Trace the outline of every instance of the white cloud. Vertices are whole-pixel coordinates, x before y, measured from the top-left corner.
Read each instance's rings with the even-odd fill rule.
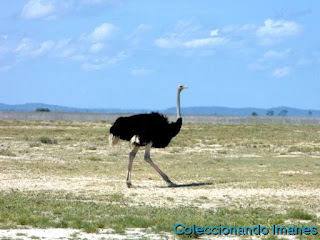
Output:
[[[128,56],[127,54],[122,51],[121,51],[112,58],[106,58],[108,57],[102,58],[98,58],[91,62],[87,62],[83,64],[82,63],[82,68],[87,71],[92,71],[101,70],[106,68],[112,65],[116,64],[121,61],[127,58]]]
[[[90,48],[90,52],[95,53],[96,53],[102,50],[104,46],[104,44],[102,43],[96,43],[92,44]]]
[[[103,4],[101,3],[106,2],[106,0],[82,0],[81,3],[84,4],[88,5],[92,5]]]
[[[145,24],[139,24],[137,28],[138,31],[144,31],[152,29],[152,26]]]
[[[63,39],[58,41],[56,45],[56,49],[60,49],[65,48],[68,44],[69,46],[69,42],[70,43],[72,39],[68,38],[69,39]]]
[[[221,46],[225,45],[229,40],[225,37],[217,37],[219,33],[219,29],[215,29],[210,31],[206,29],[202,29],[200,25],[195,24],[191,21],[178,21],[172,31],[166,33],[161,37],[154,40],[154,45],[160,48],[172,49],[177,48],[192,49],[205,48],[209,48]]]
[[[46,41],[41,43],[39,48],[34,51],[33,51],[32,55],[36,56],[41,55],[51,50],[54,46],[54,42],[50,40],[48,41]]]
[[[221,31],[223,34],[227,34],[233,36],[244,36],[246,37],[255,31],[256,31],[257,27],[256,25],[252,24],[246,24],[244,25],[240,25],[242,26],[236,25],[230,25],[222,28]]]
[[[73,0],[29,0],[24,6],[21,13],[21,17],[28,20],[33,19],[51,20],[56,18],[57,16],[72,12],[73,11],[90,11],[95,8],[116,7],[121,6],[124,0],[81,0],[77,1]]]
[[[31,50],[32,48],[32,44],[31,40],[27,38],[23,38],[18,46],[16,47],[15,52],[19,54],[22,54]]]
[[[114,6],[121,5],[123,1],[124,0],[81,0],[80,3],[80,5],[89,6],[93,6],[98,5],[96,6],[103,5],[107,5]]]
[[[180,39],[160,38],[155,40],[154,43],[157,47],[170,49],[168,48],[195,48],[212,47],[224,45],[228,40],[227,39],[222,37],[218,37],[214,38],[213,37],[211,38],[204,38],[188,40],[184,41]]]
[[[202,27],[191,20],[179,20],[175,25],[172,32],[167,35],[169,35],[173,37],[184,38],[186,38],[191,37],[196,34],[200,31]]]
[[[93,71],[100,70],[108,66],[107,64],[101,63],[85,63],[83,64],[82,65],[82,69],[86,71]]]
[[[286,76],[290,74],[291,70],[291,68],[289,67],[281,67],[283,68],[278,68],[273,71],[273,76],[277,78],[281,78]]]
[[[94,29],[94,30],[89,36],[90,39],[94,42],[104,41],[105,40],[111,37],[115,30],[115,26],[112,24],[108,23],[104,23],[102,24]]]
[[[222,45],[226,43],[228,41],[224,38],[216,37],[218,38],[211,38],[195,39],[188,41],[184,43],[185,47],[190,48],[191,48],[210,47]]]
[[[278,51],[270,50],[266,52],[265,52],[263,56],[266,58],[270,58],[279,59],[288,57],[291,53],[291,51],[292,50],[288,49],[284,51]]]
[[[244,45],[256,45],[257,43],[260,45],[274,45],[283,41],[290,37],[298,35],[302,30],[302,26],[299,24],[293,21],[280,20],[266,19],[262,25],[253,24],[237,25],[232,25],[226,26],[221,28],[221,32],[223,36],[229,39],[231,43],[240,43]]]
[[[217,36],[219,31],[219,29],[214,29],[216,30],[212,30],[210,33],[210,36]]]
[[[38,39],[24,38],[19,41],[12,43],[9,49],[2,47],[0,42],[0,58],[4,56],[8,53],[11,53],[13,58],[15,58],[16,62],[31,61],[36,58],[40,60],[48,58],[54,58],[60,61],[70,61],[79,64],[85,70],[98,70],[107,68],[120,62],[128,58],[128,54],[118,48],[112,48],[112,42],[109,44],[110,46],[107,57],[102,51],[107,45],[105,41],[109,39],[113,34],[116,28],[115,26],[109,23],[103,23],[92,30],[92,32],[85,33],[73,39],[69,38],[62,38],[55,41],[51,40],[43,41],[39,41]],[[138,29],[148,29],[147,25],[140,25]],[[2,71],[3,71],[9,68],[2,66]],[[1,42],[1,34],[0,36],[0,40]]]
[[[162,48],[169,48],[167,49],[172,48],[179,47],[181,46],[181,42],[178,42],[180,41],[176,39],[164,38],[159,38],[154,41],[155,46]]]
[[[257,32],[257,35],[260,39],[260,43],[263,45],[272,45],[281,41],[285,38],[288,37],[296,35],[301,31],[301,26],[298,24],[292,21],[288,21],[280,20],[276,21],[271,19],[267,19],[266,21],[265,19],[264,25],[258,28],[256,34]]]
[[[21,16],[26,19],[49,19],[54,17],[54,15],[53,15],[55,11],[54,1],[50,0],[29,0],[24,6],[22,10]]]
[[[124,51],[119,52],[115,57],[114,57],[110,59],[109,59],[108,63],[111,64],[115,64],[129,57],[128,56]]]
[[[148,69],[144,68],[136,68],[131,71],[131,75],[136,76],[144,76],[149,74],[153,72],[152,71]]]
[[[161,37],[154,40],[155,47],[156,46],[162,48],[177,48],[186,47],[184,42],[190,41],[195,38],[194,36],[198,35],[201,28],[199,25],[195,24],[191,21],[179,20],[175,25],[171,31],[167,32]]]
[[[152,26],[144,24],[139,24],[134,30],[133,32],[126,37],[127,41],[128,39],[131,45],[137,45],[144,41],[149,41],[148,36],[146,33],[152,29]]]
[[[52,52],[54,57],[63,58],[73,58],[73,54],[77,54],[75,53],[79,50],[78,49],[77,45],[73,43],[74,41],[70,38],[66,38],[64,39],[58,40],[54,47],[54,51]]]
[[[29,56],[34,57],[42,55],[48,52],[53,49],[54,45],[54,41],[48,40],[49,41],[45,41],[39,44],[34,42],[31,40],[27,38],[23,38],[25,39],[22,39],[18,46],[15,48],[14,52],[21,57],[24,56]]]
[[[264,26],[260,27],[257,31],[258,35],[261,36],[289,36],[297,34],[300,30],[300,26],[294,22],[281,20],[277,21],[275,21],[271,19],[267,19],[264,23]]]
[[[94,29],[91,33],[84,34],[76,39],[66,38],[55,41],[50,40],[44,41],[37,41],[36,39],[24,38],[19,41],[11,51],[15,56],[19,62],[28,60],[32,58],[37,58],[42,59],[42,57],[50,57],[59,59],[63,61],[70,61],[79,62],[84,70],[97,70],[105,68],[118,63],[129,56],[122,51],[118,51],[118,53],[112,56],[107,56],[100,54],[101,50],[105,47],[105,42],[101,40],[107,40],[112,34],[115,28],[112,24],[104,23]],[[0,45],[0,55],[2,49]]]
[[[70,47],[71,48],[66,48],[62,49],[54,54],[56,55],[54,56],[61,58],[67,58],[71,57],[72,59],[73,54],[77,51],[74,48]]]

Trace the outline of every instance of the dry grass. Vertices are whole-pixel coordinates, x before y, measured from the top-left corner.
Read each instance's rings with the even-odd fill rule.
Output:
[[[210,209],[212,216],[223,211],[230,211],[236,216],[236,220],[228,213],[223,220],[225,224],[235,222],[249,224],[250,218],[262,224],[269,217],[282,223],[318,224],[320,215],[320,126],[270,125],[233,125],[185,124],[180,133],[166,149],[155,149],[151,152],[153,160],[168,174],[172,181],[190,186],[178,188],[165,188],[165,183],[157,173],[143,161],[143,151],[139,151],[134,162],[132,180],[135,188],[127,189],[125,183],[126,172],[130,147],[124,141],[114,148],[108,146],[107,141],[110,124],[105,122],[21,121],[0,121],[0,188],[3,199],[12,197],[11,190],[18,191],[20,198],[24,201],[32,196],[42,199],[44,194],[50,192],[49,199],[65,199],[68,195],[72,201],[96,203],[103,208],[106,204],[131,206],[145,215],[146,207],[157,210],[161,220],[141,220],[141,225],[152,226],[159,230],[171,231],[171,229],[158,227],[165,221],[172,224],[169,219],[172,214],[178,215],[187,222],[192,222],[192,216],[180,214],[178,209],[183,207],[187,211],[194,209],[205,216],[200,222],[205,223],[210,217],[204,214]],[[40,139],[44,136],[57,142],[53,144],[46,144]],[[86,225],[75,223],[67,226],[77,227],[86,229]],[[241,215],[241,210],[249,218],[248,223]],[[122,222],[123,229],[132,225]],[[97,227],[88,224],[88,231]],[[9,225],[20,224],[12,220]],[[105,227],[111,226],[100,223]]]

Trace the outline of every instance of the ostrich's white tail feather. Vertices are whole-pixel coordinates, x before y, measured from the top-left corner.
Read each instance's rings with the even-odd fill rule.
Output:
[[[133,144],[140,144],[140,140],[138,135],[135,135],[131,138],[130,143]]]
[[[120,137],[116,136],[115,136],[112,134],[110,134],[109,137],[109,145],[112,146],[116,145],[119,141],[120,139]]]

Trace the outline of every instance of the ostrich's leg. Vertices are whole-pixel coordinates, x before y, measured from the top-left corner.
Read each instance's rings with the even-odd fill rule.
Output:
[[[150,143],[146,145],[145,155],[144,156],[144,160],[150,164],[161,176],[166,182],[170,188],[171,187],[177,186],[172,182],[171,181],[166,174],[162,171],[161,170],[152,160],[150,156],[150,152],[152,145],[152,143]]]
[[[138,153],[139,147],[140,146],[135,146],[133,150],[130,152],[129,157],[129,163],[127,175],[126,183],[129,189],[132,186],[131,181],[131,172],[134,158],[135,158],[137,151]]]

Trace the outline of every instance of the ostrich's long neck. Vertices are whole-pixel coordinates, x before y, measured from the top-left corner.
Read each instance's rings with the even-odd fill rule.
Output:
[[[177,95],[177,119],[182,118],[181,116],[180,103],[180,94],[181,90],[178,90]]]

